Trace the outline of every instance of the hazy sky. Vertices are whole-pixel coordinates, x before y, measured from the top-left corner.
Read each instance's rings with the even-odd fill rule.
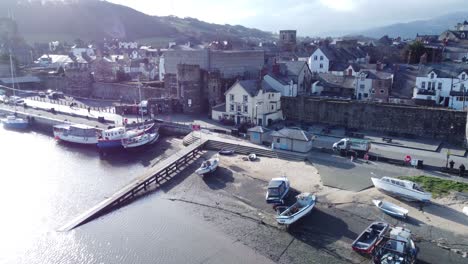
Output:
[[[283,29],[297,29],[299,35],[304,36],[308,35],[312,36],[327,32],[344,32],[365,29],[400,22],[404,22],[435,17],[452,12],[468,10],[467,0],[228,0],[155,0],[151,1],[145,0],[107,0],[116,3],[126,5],[150,15],[175,15],[181,17],[193,17],[208,22],[224,24],[238,24],[273,32]]]

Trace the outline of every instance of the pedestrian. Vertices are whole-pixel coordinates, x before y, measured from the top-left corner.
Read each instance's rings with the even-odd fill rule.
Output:
[[[88,113],[90,113],[91,109],[91,107],[88,107]]]
[[[465,167],[462,163],[459,167],[459,176],[462,177],[464,176],[465,171]]]
[[[452,160],[449,162],[450,169],[453,169],[454,167],[455,162]]]

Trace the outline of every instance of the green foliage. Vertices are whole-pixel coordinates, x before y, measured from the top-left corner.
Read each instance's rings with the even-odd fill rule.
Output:
[[[441,197],[447,195],[452,191],[459,192],[464,192],[468,193],[468,183],[464,183],[455,181],[442,179],[434,177],[425,176],[403,176],[398,178],[402,179],[412,181],[417,183],[421,185],[425,191],[430,192],[435,197]]]

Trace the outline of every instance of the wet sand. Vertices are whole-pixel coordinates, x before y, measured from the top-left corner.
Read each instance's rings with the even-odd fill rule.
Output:
[[[230,157],[221,156],[221,165],[214,174],[203,177],[190,173],[201,164],[202,160],[210,157],[214,154],[210,152],[181,174],[179,180],[162,188],[166,193],[163,197],[178,204],[182,204],[185,208],[228,235],[274,261],[280,263],[361,263],[367,259],[353,252],[350,247],[351,243],[364,228],[374,221],[383,220],[393,225],[404,226],[412,230],[420,253],[418,257],[421,263],[465,263],[466,259],[462,257],[463,252],[468,251],[468,237],[466,226],[466,218],[461,218],[457,211],[451,209],[438,200],[433,204],[425,206],[421,210],[418,204],[402,203],[372,188],[358,193],[329,188],[322,185],[319,172],[308,163],[262,158],[255,162],[243,161],[241,154]],[[306,191],[315,193],[318,197],[318,204],[312,213],[288,229],[276,224],[273,207],[265,203],[264,196],[268,182],[271,178],[286,175],[297,193]],[[370,201],[375,198],[388,200],[404,206],[410,210],[410,218],[404,222],[381,213]]]

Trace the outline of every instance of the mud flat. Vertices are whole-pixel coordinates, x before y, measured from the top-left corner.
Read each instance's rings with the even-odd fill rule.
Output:
[[[361,263],[367,260],[351,250],[350,244],[364,228],[374,221],[383,220],[393,225],[404,226],[412,230],[420,252],[418,259],[423,263],[465,263],[468,249],[468,229],[467,217],[458,209],[467,204],[466,198],[457,195],[436,200],[432,204],[423,206],[396,200],[378,191],[374,188],[359,192],[344,191],[323,186],[319,171],[309,163],[266,158],[262,158],[254,162],[243,160],[241,155],[221,156],[220,166],[214,174],[201,177],[192,173],[203,160],[213,156],[214,152],[209,152],[183,172],[178,179],[162,188],[165,193],[163,197],[181,205],[192,214],[197,215],[231,237],[235,242],[244,244],[277,263]],[[290,180],[295,192],[314,192],[318,197],[318,205],[311,214],[287,230],[283,227],[276,224],[274,217],[275,213],[271,206],[265,203],[266,186],[270,178],[286,175]],[[402,221],[383,214],[370,201],[375,198],[388,200],[409,209],[409,220]]]

